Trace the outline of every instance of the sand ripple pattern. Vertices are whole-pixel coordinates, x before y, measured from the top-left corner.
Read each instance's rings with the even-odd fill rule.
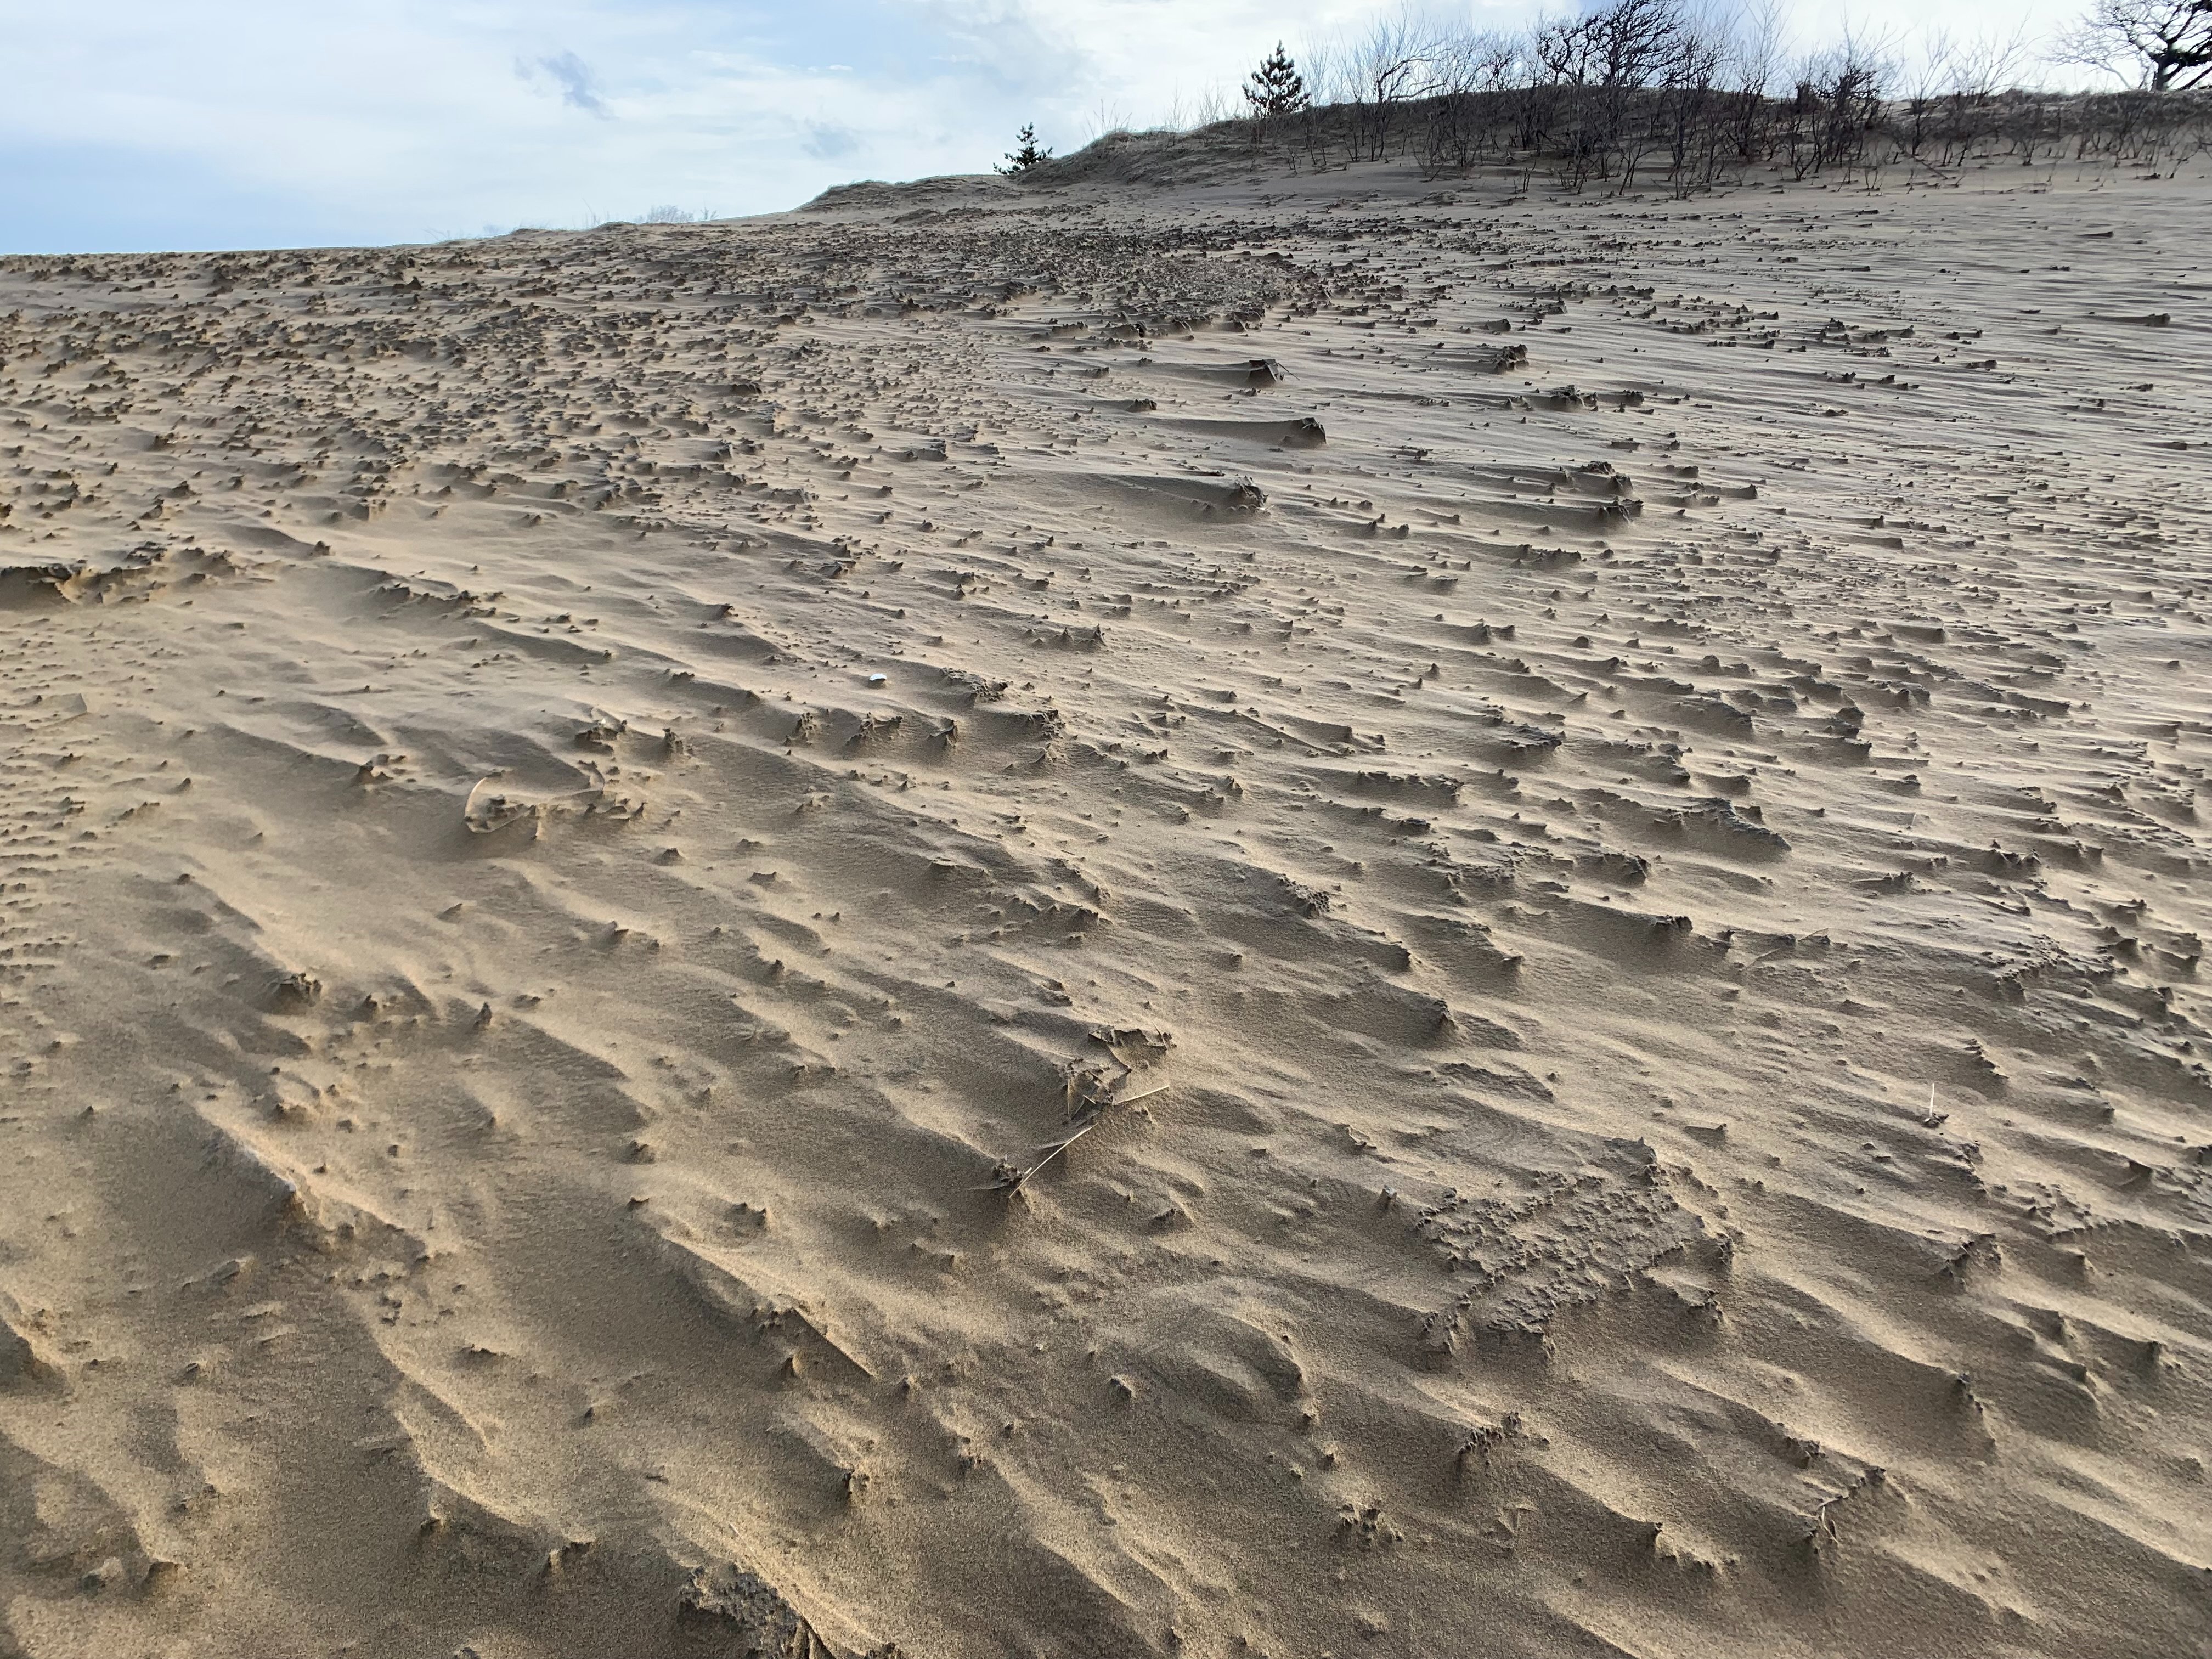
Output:
[[[864,189],[785,217],[381,251],[0,261],[0,1652],[70,1655],[1635,1655],[2203,1653],[2212,1608],[2212,1059],[2200,964],[2212,872],[2196,799],[2212,749],[2208,368],[2202,184],[1986,173],[1960,189],[1540,202],[1377,170],[1152,187]]]

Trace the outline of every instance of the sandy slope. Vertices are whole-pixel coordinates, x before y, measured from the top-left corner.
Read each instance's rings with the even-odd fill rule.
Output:
[[[0,270],[0,1652],[40,1656],[902,1652],[907,1655],[2181,1654],[2212,1652],[2212,1085],[2199,960],[2211,868],[2193,799],[2212,752],[2211,205],[2203,183],[1989,172],[1960,190],[1557,202],[1376,172],[1157,190],[860,191],[785,218],[384,252],[7,262]]]

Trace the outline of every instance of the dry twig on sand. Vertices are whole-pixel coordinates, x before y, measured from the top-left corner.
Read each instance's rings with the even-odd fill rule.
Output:
[[[1016,1193],[1052,1161],[1100,1125],[1114,1108],[1129,1105],[1165,1091],[1164,1082],[1130,1091],[1131,1081],[1157,1064],[1171,1045],[1172,1038],[1164,1032],[1118,1030],[1095,1031],[1092,1039],[1105,1047],[1110,1064],[1095,1060],[1071,1061],[1063,1067],[1063,1091],[1071,1132],[1043,1151],[1042,1156],[1025,1167],[1002,1159],[995,1167],[988,1190]]]

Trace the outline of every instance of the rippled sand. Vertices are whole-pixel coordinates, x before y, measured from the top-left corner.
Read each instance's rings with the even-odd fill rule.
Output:
[[[2212,746],[2212,366],[2206,185],[2007,168],[1942,191],[1748,190],[1694,203],[1438,190],[1400,168],[1156,186],[862,188],[780,218],[379,251],[0,262],[0,1653],[49,1656],[1122,1655],[2203,1655],[2212,1625],[2212,1083],[2199,963],[2212,869],[2194,802]]]

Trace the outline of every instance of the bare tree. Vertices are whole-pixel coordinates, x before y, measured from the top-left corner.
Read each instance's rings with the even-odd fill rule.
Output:
[[[1852,166],[1864,159],[1869,138],[1881,118],[1884,82],[1890,70],[1878,43],[1869,43],[1846,29],[1840,44],[1810,61],[1801,79],[1800,99],[1809,88],[1814,95],[1814,131],[1812,162],[1814,170]]]
[[[1424,23],[1410,12],[1302,52],[1296,64],[1279,45],[1243,100],[1253,112],[1238,125],[1254,143],[1316,171],[1414,152],[1425,175],[1460,175],[1501,161],[1523,172],[1523,188],[1540,167],[1570,191],[1603,179],[1624,193],[1663,168],[1667,186],[1681,197],[1775,166],[1784,177],[1878,169],[1901,155],[1943,161],[1988,156],[2000,145],[2027,161],[2072,149],[2079,159],[2176,165],[2212,144],[2212,100],[2155,93],[2212,81],[2212,0],[2098,0],[2094,42],[2104,59],[2126,58],[2144,89],[2095,94],[2036,93],[2014,84],[2031,54],[2021,33],[1961,39],[1932,29],[1909,54],[1853,33],[1786,70],[1781,0],[1582,0],[1575,10],[1509,33]],[[1276,90],[1298,77],[1310,99],[1304,106],[1267,112]]]
[[[1720,94],[1721,72],[1729,48],[1723,27],[1706,17],[1686,16],[1673,33],[1670,51],[1661,73],[1657,134],[1667,148],[1673,193],[1682,198],[1699,181],[1710,186],[1717,167],[1715,114]],[[1633,178],[1633,161],[1623,167],[1623,190]]]
[[[2019,26],[2008,35],[1988,32],[1954,45],[1949,55],[1954,91],[1980,102],[1985,102],[2017,83],[2021,71],[2032,55],[2032,45],[2024,26]]]
[[[1616,156],[1622,161],[1624,178],[1632,174],[1637,159],[1655,141],[1649,131],[1629,131],[1628,117],[1640,91],[1661,81],[1680,54],[1684,39],[1693,28],[1693,17],[1682,0],[1614,0],[1572,17],[1540,25],[1531,47],[1542,74],[1562,89],[1569,146],[1562,178],[1576,187],[1594,173],[1603,177]]]
[[[1524,53],[1519,40],[1493,30],[1454,33],[1431,43],[1428,54],[1430,118],[1423,145],[1423,168],[1431,175],[1469,171],[1495,137],[1503,115],[1502,94],[1517,82]]]
[[[1778,0],[1760,0],[1760,3],[1737,15],[1730,30],[1726,112],[1729,140],[1737,163],[1745,164],[1765,159],[1771,150],[1767,126],[1770,113],[1768,91],[1779,71],[1785,27]]]
[[[2095,7],[2062,42],[2061,59],[2123,76],[2153,93],[2186,89],[2212,79],[2212,0],[2098,0]]]
[[[1364,35],[1353,43],[1340,62],[1340,72],[1346,81],[1358,142],[1367,160],[1383,160],[1400,129],[1404,106],[1424,94],[1426,50],[1407,18],[1377,20]]]
[[[1953,84],[1953,64],[1959,48],[1948,30],[1937,27],[1924,33],[1902,100],[1899,142],[1905,154],[1918,159],[1932,137],[1944,95]]]
[[[2017,30],[2009,37],[1988,33],[1952,46],[1942,67],[1948,89],[1945,102],[1945,152],[1947,165],[1954,150],[1960,159],[1972,155],[1994,125],[1992,104],[2014,77],[2029,52],[2025,30]]]

